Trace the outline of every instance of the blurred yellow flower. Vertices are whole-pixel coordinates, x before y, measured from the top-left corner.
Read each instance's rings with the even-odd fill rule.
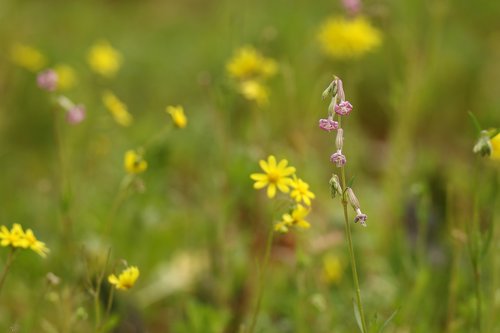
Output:
[[[267,162],[263,160],[258,161],[260,166],[265,173],[254,173],[250,175],[250,178],[256,181],[254,184],[254,189],[261,189],[267,186],[267,196],[272,199],[276,194],[277,187],[281,192],[288,193],[292,180],[292,179],[288,177],[295,173],[295,167],[287,167],[288,163],[287,159],[282,159],[278,164],[274,155],[269,155]]]
[[[311,204],[311,199],[312,199],[316,198],[313,192],[309,191],[309,184],[305,182],[301,179],[296,177],[292,180],[291,186],[293,189],[290,194],[291,198],[299,202],[303,201],[306,205],[310,206]]]
[[[134,150],[129,150],[125,153],[124,160],[124,166],[127,173],[132,174],[138,174],[144,172],[147,168],[148,164],[147,163],[144,159],[142,154]]]
[[[106,41],[99,41],[93,45],[89,51],[87,56],[87,60],[89,65],[93,71],[105,77],[110,78],[114,76],[120,68],[122,63],[122,55],[115,49]]]
[[[126,105],[121,101],[110,91],[106,91],[103,95],[103,102],[106,107],[113,117],[116,122],[121,125],[125,127],[130,126],[133,120],[132,115],[128,111]]]
[[[45,66],[46,62],[46,58],[41,52],[34,48],[30,46],[18,43],[13,45],[10,51],[10,57],[13,62],[17,65],[25,68],[33,72],[37,72]]]
[[[57,81],[57,89],[60,90],[68,90],[72,88],[76,83],[76,73],[74,69],[70,66],[66,64],[59,64],[54,67],[54,69],[57,75],[58,80]]]
[[[490,157],[491,159],[500,161],[500,133],[499,133],[494,136],[494,137],[490,139],[491,148],[491,152]]]
[[[340,17],[331,18],[325,21],[320,28],[317,37],[323,51],[328,55],[334,58],[354,58],[359,57],[376,48],[381,44],[381,32],[370,24],[366,18],[359,16],[353,19],[347,19]]]
[[[179,128],[185,128],[187,125],[187,118],[184,113],[184,110],[182,106],[169,106],[166,108],[166,112],[170,115],[175,126]]]
[[[226,69],[230,76],[236,79],[243,80],[259,78],[265,78],[273,76],[277,71],[277,64],[273,59],[267,58],[262,55],[254,48],[250,46],[246,46],[237,50],[234,55],[226,65]]]
[[[139,270],[136,266],[132,266],[125,269],[118,277],[114,274],[108,275],[108,282],[113,285],[114,285],[116,289],[123,290],[127,290],[133,287],[140,274]]]
[[[275,225],[275,231],[287,232],[289,228],[293,226],[304,229],[308,229],[310,227],[310,223],[304,219],[309,214],[309,210],[300,204],[299,204],[292,210],[291,214],[283,214],[282,220]]]
[[[43,257],[46,257],[49,250],[44,243],[38,240],[31,229],[27,229],[25,233],[25,238],[27,242],[28,247],[32,250],[38,254]]]
[[[341,281],[343,274],[343,267],[340,259],[337,255],[327,254],[323,259],[323,268],[322,277],[325,282],[331,284],[337,284]]]
[[[249,80],[243,81],[240,85],[240,91],[243,96],[247,99],[251,101],[255,101],[260,106],[266,105],[269,101],[269,93],[266,87],[262,84],[256,80]]]

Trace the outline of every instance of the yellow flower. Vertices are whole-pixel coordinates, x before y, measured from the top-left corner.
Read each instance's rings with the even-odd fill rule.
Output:
[[[282,220],[275,225],[275,230],[282,232],[287,232],[289,227],[293,226],[304,229],[308,229],[310,227],[310,223],[304,219],[309,213],[310,210],[299,204],[292,210],[291,214],[283,214]]]
[[[14,44],[10,51],[10,57],[12,61],[16,64],[29,70],[33,72],[37,72],[43,68],[46,63],[46,58],[41,52],[34,48],[30,46],[22,44]]]
[[[288,193],[289,191],[289,186],[292,181],[289,176],[295,173],[295,167],[287,167],[288,163],[287,159],[282,159],[277,165],[275,156],[269,155],[267,162],[263,160],[258,161],[260,166],[265,173],[254,173],[250,175],[251,179],[255,180],[254,189],[261,189],[267,186],[267,194],[269,198],[273,198],[276,194],[277,187],[281,192]]]
[[[500,161],[500,133],[496,134],[493,138],[490,139],[491,149],[490,158],[494,160]]]
[[[25,234],[23,230],[21,225],[16,223],[9,231],[6,226],[1,226],[0,231],[0,245],[5,247],[8,246],[16,247],[27,248],[29,245],[25,237]]]
[[[127,290],[133,287],[140,274],[139,270],[136,266],[132,266],[125,269],[118,277],[114,274],[108,275],[108,282],[113,285],[114,285],[116,289],[123,290]]]
[[[277,70],[277,64],[273,59],[267,58],[262,55],[251,46],[246,46],[237,50],[231,60],[227,63],[226,68],[230,76],[236,79],[244,80],[258,78],[265,78],[273,76]]]
[[[31,229],[27,229],[25,233],[25,239],[29,248],[38,254],[43,257],[46,257],[49,250],[44,243],[38,240],[37,239]]]
[[[136,151],[132,150],[128,150],[125,154],[124,159],[124,166],[127,173],[132,174],[138,174],[144,172],[147,168],[148,165],[141,154]]]
[[[293,189],[290,194],[291,198],[295,200],[298,202],[303,201],[306,205],[310,206],[312,204],[311,203],[310,199],[314,199],[315,197],[314,193],[310,191],[309,190],[309,184],[305,182],[301,179],[295,177],[292,182],[291,185]]]
[[[106,107],[113,117],[116,122],[121,125],[125,127],[129,126],[132,123],[133,119],[132,115],[128,111],[126,105],[121,101],[111,92],[108,91],[103,94],[103,102]]]
[[[170,115],[175,126],[179,128],[185,128],[187,125],[187,118],[184,113],[183,107],[181,106],[169,106],[166,108],[166,112]]]
[[[335,58],[355,58],[361,56],[370,51],[378,47],[381,43],[381,34],[379,30],[372,26],[366,18],[362,17],[357,17],[353,19],[347,19],[339,17],[327,19],[320,28],[317,37],[322,49],[326,54]]]
[[[114,76],[117,72],[121,66],[122,62],[122,55],[115,49],[106,41],[99,41],[92,46],[88,53],[87,58],[88,63],[92,70],[101,75],[105,77],[110,78]]]
[[[341,281],[343,274],[343,269],[341,261],[339,257],[331,254],[327,254],[323,259],[323,272],[322,276],[324,281],[331,284],[337,284]]]
[[[269,98],[269,93],[265,86],[259,82],[255,80],[249,80],[243,81],[240,85],[240,91],[243,96],[247,99],[251,101],[255,101],[259,106],[262,106],[268,104]]]
[[[75,84],[76,82],[76,74],[74,69],[70,66],[66,64],[59,64],[54,67],[54,69],[57,75],[58,80],[57,81],[57,89],[60,90],[68,90],[72,88]]]

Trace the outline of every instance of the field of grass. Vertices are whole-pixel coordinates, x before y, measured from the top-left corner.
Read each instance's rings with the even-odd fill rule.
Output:
[[[360,1],[124,0],[55,1],[0,0],[0,332],[19,333],[141,332],[168,333],[352,333],[500,332],[500,173],[500,13],[500,2],[484,0],[365,0],[360,9],[344,7]],[[264,162],[272,155],[287,162],[315,195],[311,202],[296,195],[298,181],[281,169],[272,175]],[[317,121],[327,118],[330,109],[343,130],[343,148],[337,130],[323,131]],[[366,228],[354,222],[356,206],[346,188],[352,187],[367,217]],[[258,185],[254,173],[265,173],[268,181],[283,181],[275,196],[268,192],[269,183]],[[341,84],[353,111],[344,117],[333,112],[341,100]],[[340,168],[329,159],[340,148],[348,161]],[[121,271],[136,266],[140,277],[120,278]],[[333,174],[339,176],[340,193],[335,193]],[[83,106],[85,119],[79,119],[74,107]],[[178,113],[181,106],[188,123]]]

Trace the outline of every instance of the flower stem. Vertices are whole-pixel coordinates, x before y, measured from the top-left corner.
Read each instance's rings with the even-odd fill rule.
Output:
[[[348,203],[347,200],[345,192],[342,197],[342,201],[344,213],[345,226],[346,236],[347,236],[350,261],[353,278],[356,294],[356,299],[360,317],[361,317],[362,333],[368,333],[367,326],[365,320],[364,312],[362,303],[361,298],[361,293],[360,289],[358,276],[356,263],[353,246],[350,225],[348,215],[348,211],[347,207]],[[343,166],[341,169],[341,175],[342,187],[345,191],[346,187],[345,174],[345,169]]]
[[[15,248],[11,247],[9,253],[4,267],[1,274],[0,279],[0,293],[1,291],[6,278],[8,272],[13,261],[14,257]]]
[[[266,245],[265,254],[263,259],[261,268],[259,272],[258,293],[256,306],[253,314],[251,323],[249,333],[254,333],[255,327],[257,322],[257,318],[260,311],[264,287],[263,289],[265,275],[267,268],[269,260],[271,250],[274,233],[273,227],[271,228],[268,236]]]

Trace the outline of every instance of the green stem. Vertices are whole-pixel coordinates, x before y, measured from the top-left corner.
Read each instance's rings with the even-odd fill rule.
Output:
[[[260,311],[264,287],[263,289],[265,275],[267,268],[271,251],[274,232],[273,228],[271,228],[267,239],[266,247],[261,269],[259,273],[259,278],[258,293],[256,306],[253,314],[251,323],[249,333],[254,333],[255,327],[257,322],[257,318]]]
[[[478,199],[476,198],[474,206],[473,219],[473,231],[472,236],[474,244],[473,246],[474,250],[471,254],[475,285],[476,303],[476,320],[477,332],[482,332],[482,303],[481,280],[481,267],[480,263],[481,259],[481,246],[479,218],[478,203]]]
[[[364,314],[363,306],[361,300],[361,293],[360,289],[358,276],[356,263],[353,246],[350,225],[348,215],[348,211],[347,206],[348,204],[345,192],[342,197],[342,202],[344,213],[345,227],[348,244],[351,268],[356,292],[356,299],[360,317],[361,317],[362,331],[364,333],[368,332]],[[341,175],[342,187],[345,191],[346,187],[345,174],[345,170],[343,166],[341,169]]]
[[[2,271],[2,273],[0,277],[0,293],[1,291],[6,278],[8,272],[13,261],[14,257],[15,248],[13,247],[11,247],[9,253],[4,267]]]

